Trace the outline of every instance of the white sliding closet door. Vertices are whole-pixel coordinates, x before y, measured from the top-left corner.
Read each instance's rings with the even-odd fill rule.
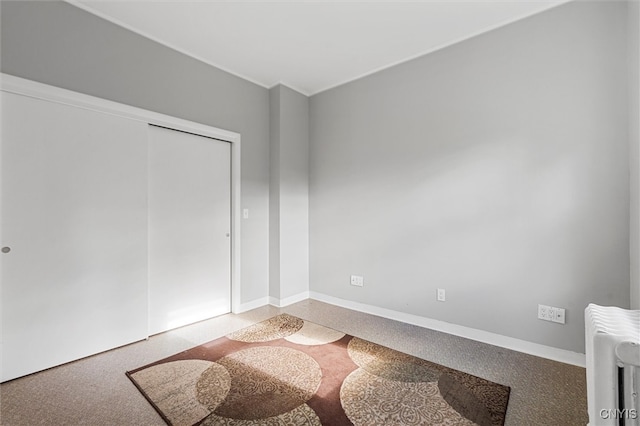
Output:
[[[149,334],[153,334],[229,312],[230,308],[230,225],[230,143],[191,134],[154,126],[149,127]]]
[[[2,283],[2,381],[8,380],[145,338],[147,334],[147,200],[147,124],[85,109],[8,93],[2,91],[1,193]]]

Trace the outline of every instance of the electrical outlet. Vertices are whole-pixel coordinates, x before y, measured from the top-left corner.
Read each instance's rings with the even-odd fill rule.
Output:
[[[351,279],[350,281],[351,285],[356,286],[363,287],[364,282],[364,278],[362,276],[352,275],[351,274]]]
[[[539,303],[538,308],[538,319],[547,320],[551,320],[551,312],[550,314],[551,307],[546,305],[540,305]]]
[[[547,306],[538,304],[538,311],[537,318],[540,319],[544,319],[544,318],[546,314],[546,307]]]
[[[446,301],[446,294],[445,289],[437,289],[437,300],[442,302]]]
[[[544,305],[538,304],[538,319],[564,324],[565,324],[565,308],[560,308]]]

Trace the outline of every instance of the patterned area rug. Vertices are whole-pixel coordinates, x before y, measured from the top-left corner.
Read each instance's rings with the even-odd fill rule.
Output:
[[[503,425],[510,391],[508,387],[432,363],[286,314],[282,314],[226,336],[132,371],[126,374],[169,425],[329,425],[333,426],[346,425]]]

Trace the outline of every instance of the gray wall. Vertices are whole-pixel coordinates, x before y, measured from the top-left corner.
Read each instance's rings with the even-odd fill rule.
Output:
[[[305,296],[309,289],[309,190],[308,186],[309,164],[309,98],[283,85],[279,85],[270,89],[271,142],[270,213],[270,297],[278,304],[285,299],[298,296]]]
[[[269,213],[269,227],[270,231],[269,240],[269,297],[277,299],[280,299],[280,200],[280,124],[281,120],[280,101],[281,85],[273,86],[269,91],[270,107],[269,111],[270,115],[270,184]]]
[[[627,5],[623,2],[581,2],[571,3],[312,97],[310,105],[310,290],[319,293],[466,326],[578,352],[584,352],[584,309],[589,302],[629,307],[629,146],[627,136]],[[567,324],[563,325],[537,320],[537,303],[566,308]],[[364,288],[349,286],[349,274],[364,275]],[[447,290],[447,302],[436,302],[436,288]]]
[[[242,304],[266,297],[268,290],[268,266],[269,126],[269,101],[268,90],[193,59],[62,2],[21,2],[1,1],[1,70],[5,73],[190,120],[237,132],[242,135],[242,206],[250,209],[250,218],[242,222]]]
[[[633,31],[625,2],[582,2],[564,6],[310,98],[310,120],[305,122],[303,97],[284,87],[277,87],[278,122],[290,127],[276,129],[279,152],[269,152],[269,91],[143,38],[62,2],[1,2],[1,67],[2,72],[242,133],[242,206],[250,209],[250,218],[243,221],[242,254],[243,304],[268,295],[284,299],[307,289],[299,269],[287,277],[281,269],[269,290],[269,185],[277,184],[278,225],[291,227],[276,230],[279,266],[292,255],[281,246],[287,235],[295,239],[287,247],[304,247],[304,194],[304,146],[295,146],[306,125],[310,124],[310,289],[321,293],[577,351],[583,351],[582,311],[587,302],[629,306],[629,153],[637,152],[637,113],[637,79],[626,77],[626,36]],[[536,320],[537,302],[568,308],[566,326]],[[364,288],[349,287],[349,274],[365,275]],[[435,288],[447,289],[447,303],[435,302]],[[640,293],[637,276],[630,292],[636,300]],[[627,81],[636,83],[635,95],[627,97]],[[637,176],[639,165],[633,156],[631,171]],[[283,214],[285,204],[299,221]],[[639,202],[635,191],[631,197],[632,207]],[[270,163],[276,180],[269,182]]]
[[[640,98],[640,2],[631,0],[628,2],[629,8],[628,14],[629,84],[629,128],[630,150],[630,171],[631,235],[631,248],[630,252],[631,266],[631,309],[640,309],[640,108],[639,104]]]

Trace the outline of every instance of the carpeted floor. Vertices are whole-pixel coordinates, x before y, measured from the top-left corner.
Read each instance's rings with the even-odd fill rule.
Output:
[[[384,426],[391,425],[461,425],[500,426],[504,424],[509,388],[466,373],[455,370],[286,314],[281,314],[228,335],[127,373],[130,378],[169,424],[186,426],[287,424]]]
[[[505,424],[509,426],[582,425],[587,424],[585,370],[581,368],[374,316],[357,312],[312,300],[307,300],[284,308],[266,306],[238,315],[226,315],[161,334],[143,341],[0,385],[0,424],[6,426],[37,425],[165,425],[164,421],[127,377],[124,373],[220,337],[284,312],[417,357],[509,386],[511,390]]]

